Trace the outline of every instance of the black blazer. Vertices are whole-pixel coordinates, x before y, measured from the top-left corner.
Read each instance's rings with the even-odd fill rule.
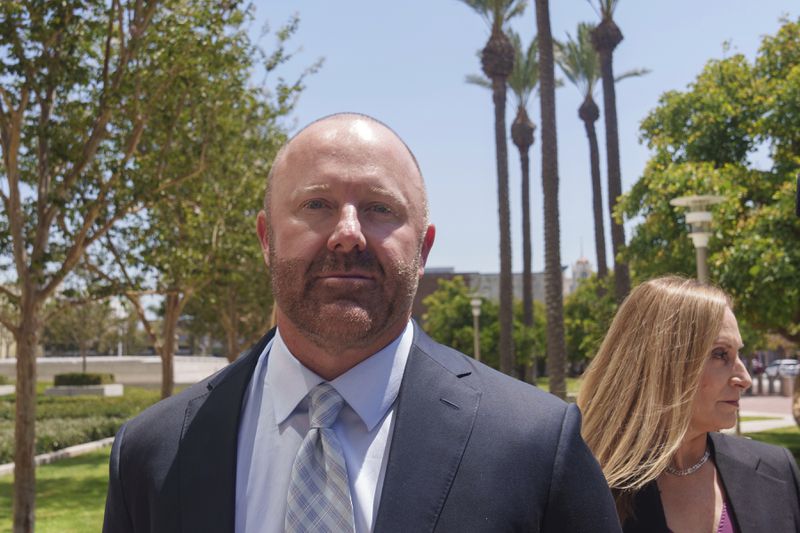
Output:
[[[496,531],[597,532],[620,531],[612,499],[598,465],[579,436],[580,416],[577,408],[535,388],[501,374],[457,352],[434,342],[417,328],[397,400],[395,424],[375,530],[405,532],[446,531],[463,532]],[[260,353],[271,337],[272,331],[241,358],[207,380],[153,406],[121,428],[115,440],[110,461],[110,478],[104,526],[104,533],[147,532],[233,532],[237,438],[242,399]]]
[[[728,499],[729,511],[740,533],[787,533],[800,532],[800,473],[794,459],[788,450],[756,441],[712,432],[710,438],[714,460]],[[665,515],[656,483],[652,481],[636,495],[634,506],[634,518],[627,520],[624,526],[625,533],[659,533],[668,531]]]

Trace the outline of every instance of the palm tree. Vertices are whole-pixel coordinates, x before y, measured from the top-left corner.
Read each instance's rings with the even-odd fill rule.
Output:
[[[530,207],[529,151],[534,141],[535,126],[528,116],[527,107],[530,96],[538,84],[539,74],[537,39],[533,39],[525,51],[520,36],[514,32],[509,32],[509,36],[515,51],[514,69],[508,79],[508,86],[511,90],[517,105],[517,113],[511,127],[511,139],[518,149],[520,157],[521,175],[523,258],[522,284],[523,288],[523,322],[526,327],[532,328],[534,323],[533,307],[532,259]],[[528,354],[530,360],[519,366],[518,377],[524,380],[526,367],[530,363],[535,372],[535,362],[532,354]]]
[[[563,43],[556,43],[557,61],[564,75],[579,89],[584,99],[578,110],[578,115],[584,124],[589,143],[591,180],[593,195],[593,206],[596,252],[599,278],[605,278],[608,274],[604,230],[602,195],[598,144],[595,123],[599,117],[599,109],[593,98],[594,89],[600,77],[600,67],[597,54],[592,45],[591,36],[594,25],[580,22],[575,40],[567,33],[567,41]]]
[[[624,37],[613,19],[613,13],[619,0],[587,0],[594,6],[596,1],[601,19],[600,24],[591,32],[592,44],[599,54],[603,87],[605,118],[609,204],[611,215],[611,235],[614,259],[615,294],[617,301],[621,302],[630,290],[630,278],[627,264],[619,260],[619,255],[625,244],[624,228],[621,221],[617,221],[613,213],[617,200],[622,193],[616,104],[615,85],[613,70],[613,51]]]
[[[510,375],[513,364],[513,325],[510,221],[508,164],[505,117],[506,101],[506,82],[513,69],[514,61],[514,50],[510,41],[503,31],[503,26],[507,21],[524,12],[525,0],[461,0],[480,14],[491,26],[491,35],[481,54],[481,63],[484,74],[491,80],[495,117],[496,158],[498,181],[498,204],[500,227],[500,307],[499,311],[500,327],[500,370]]]
[[[562,398],[566,398],[565,372],[566,360],[566,350],[564,334],[562,276],[560,253],[560,237],[558,195],[559,180],[558,171],[556,132],[555,83],[553,41],[550,25],[549,6],[548,0],[535,0],[539,58],[539,83],[542,129],[542,175],[544,210],[545,244],[546,305],[547,313],[547,362],[550,392]]]

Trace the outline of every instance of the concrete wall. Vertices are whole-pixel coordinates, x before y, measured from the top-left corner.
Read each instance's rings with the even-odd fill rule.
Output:
[[[87,358],[87,372],[113,374],[117,383],[128,385],[153,386],[161,386],[161,361],[159,356],[94,356]],[[227,358],[190,356],[174,356],[175,384],[191,384],[200,381],[228,364]],[[39,381],[52,381],[54,375],[57,374],[82,371],[82,359],[78,357],[39,357],[37,361],[37,373]],[[16,359],[0,359],[0,373],[14,380],[16,373]]]

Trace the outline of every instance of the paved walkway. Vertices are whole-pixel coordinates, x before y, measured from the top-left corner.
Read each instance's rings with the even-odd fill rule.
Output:
[[[34,458],[36,466],[52,463],[58,460],[82,455],[101,448],[111,446],[114,440],[114,436],[91,442],[80,444],[45,454],[38,455]],[[0,464],[0,476],[12,474],[14,470],[14,463]]]
[[[743,417],[771,417],[771,420],[766,420],[746,421],[741,423],[741,433],[749,433],[787,427],[797,426],[792,414],[792,398],[781,396],[743,396],[740,401],[740,415]]]

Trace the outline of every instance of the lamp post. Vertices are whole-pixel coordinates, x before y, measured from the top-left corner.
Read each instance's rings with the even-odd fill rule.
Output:
[[[481,361],[480,353],[479,330],[479,319],[481,312],[482,298],[475,296],[470,301],[473,319],[474,347],[474,354],[477,361]]]
[[[724,197],[713,195],[696,195],[676,198],[670,201],[671,206],[688,208],[685,218],[690,227],[689,237],[691,238],[696,250],[697,274],[698,281],[702,283],[708,283],[707,251],[709,238],[711,234],[712,213],[708,209],[713,205],[723,201]]]

